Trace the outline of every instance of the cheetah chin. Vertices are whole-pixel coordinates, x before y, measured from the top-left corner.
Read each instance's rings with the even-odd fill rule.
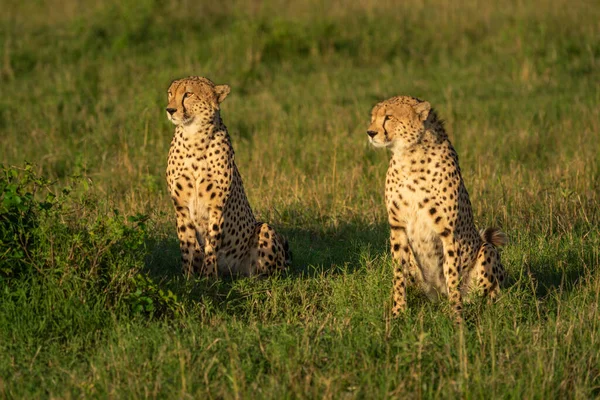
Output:
[[[372,138],[369,138],[369,141],[372,146],[376,148],[386,148],[390,146],[390,142],[386,142],[382,143],[374,141]]]

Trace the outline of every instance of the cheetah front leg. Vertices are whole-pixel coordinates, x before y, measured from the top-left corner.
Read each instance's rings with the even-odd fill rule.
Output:
[[[459,274],[460,270],[459,259],[457,251],[456,241],[454,235],[449,229],[445,229],[441,235],[444,256],[443,265],[443,271],[446,282],[450,304],[453,310],[454,319],[457,324],[461,324],[463,322],[462,317],[462,298],[459,286]]]
[[[390,240],[394,271],[393,270],[392,316],[396,317],[407,308],[406,293],[406,274],[411,261],[411,251],[409,247],[408,238],[405,229],[397,226],[391,226]]]
[[[186,207],[176,206],[177,226],[177,233],[180,245],[182,269],[185,276],[189,278],[196,272],[201,270],[203,263],[203,251],[197,239],[196,230],[194,225],[189,216],[189,211]]]
[[[218,206],[214,206],[209,212],[208,227],[205,238],[204,257],[204,262],[202,272],[206,277],[217,277],[217,253],[220,248],[222,239],[222,231],[224,218],[223,216],[222,207]]]

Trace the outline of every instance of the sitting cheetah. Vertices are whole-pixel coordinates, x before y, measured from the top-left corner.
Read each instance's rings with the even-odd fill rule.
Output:
[[[391,232],[391,249],[394,261],[393,304],[392,315],[396,316],[406,308],[406,275],[432,298],[437,298],[441,295],[448,296],[457,321],[462,322],[462,297],[468,293],[477,292],[495,297],[505,279],[505,271],[501,263],[497,247],[505,245],[507,241],[506,235],[498,229],[489,228],[479,233],[474,225],[470,200],[461,175],[457,155],[444,129],[443,124],[428,102],[406,96],[398,96],[379,103],[372,109],[371,120],[367,133],[370,141],[375,147],[389,147],[392,153],[386,178],[385,198]]]
[[[256,221],[246,196],[241,178],[234,160],[234,153],[229,134],[220,116],[220,103],[226,98],[231,88],[227,85],[216,85],[204,77],[190,77],[173,81],[168,90],[167,118],[176,126],[169,153],[166,175],[169,191],[175,207],[177,218],[177,230],[184,273],[189,277],[193,273],[214,277],[219,274],[248,275],[263,274],[285,269],[291,262],[287,241],[268,224]]]

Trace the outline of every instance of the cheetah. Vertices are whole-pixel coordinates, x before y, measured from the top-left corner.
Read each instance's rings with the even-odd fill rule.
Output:
[[[185,275],[189,277],[194,274],[210,277],[216,277],[223,274],[247,276],[268,274],[286,269],[290,265],[291,257],[287,241],[268,224],[256,220],[245,193],[242,180],[234,159],[234,152],[228,131],[221,118],[220,105],[230,91],[229,85],[216,85],[207,78],[194,76],[172,81],[168,90],[167,118],[176,126],[168,157],[166,180],[176,213],[178,238],[180,244],[182,268]]]
[[[397,96],[376,104],[371,113],[371,121],[367,131],[370,143],[376,147],[388,147],[392,153],[386,176],[385,199],[390,229],[391,250],[394,262],[392,306],[392,316],[396,317],[406,309],[406,296],[407,278],[433,299],[448,296],[456,322],[462,322],[462,298],[475,293],[495,298],[506,278],[505,270],[501,263],[498,248],[507,242],[507,236],[497,228],[489,228],[478,232],[474,224],[470,200],[462,178],[457,155],[445,131],[443,124],[429,103],[410,96]]]

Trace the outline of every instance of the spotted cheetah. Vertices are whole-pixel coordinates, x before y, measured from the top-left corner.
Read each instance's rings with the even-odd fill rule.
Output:
[[[167,118],[176,126],[169,153],[166,177],[169,191],[176,211],[177,221],[177,233],[179,238],[183,271],[188,277],[194,273],[211,277],[223,274],[242,275],[266,274],[285,269],[290,263],[290,254],[286,240],[267,224],[256,220],[246,196],[241,178],[234,160],[234,152],[228,131],[220,116],[220,105],[230,91],[229,85],[216,85],[204,77],[189,77],[173,81],[168,90]]]
[[[388,147],[392,153],[386,177],[385,198],[391,232],[391,249],[394,261],[393,296],[392,316],[396,316],[406,308],[406,281],[407,277],[421,288],[431,298],[437,299],[441,296],[448,296],[456,322],[462,322],[462,297],[475,292],[495,298],[505,280],[505,271],[501,263],[497,247],[505,245],[507,241],[506,235],[494,227],[478,232],[474,224],[470,200],[461,175],[457,154],[446,133],[442,122],[428,102],[406,96],[397,96],[379,103],[372,108],[371,121],[367,132],[370,142],[376,147]]]

